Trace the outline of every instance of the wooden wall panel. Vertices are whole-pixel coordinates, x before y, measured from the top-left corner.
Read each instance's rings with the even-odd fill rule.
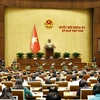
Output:
[[[25,7],[32,8],[30,7],[35,8],[57,8],[55,9],[60,8],[62,9],[67,8],[89,8],[100,7],[100,0],[2,0],[1,2],[0,0],[0,4],[2,4],[6,6],[10,6],[15,7],[15,6],[18,7]]]
[[[0,21],[0,37],[4,37],[4,21]]]
[[[94,9],[95,15],[95,23],[100,23],[100,8],[96,8]]]
[[[100,38],[100,23],[96,23],[95,26],[95,33],[97,38]]]
[[[4,6],[2,5],[0,5],[0,58],[4,59]]]
[[[2,5],[0,5],[0,21],[3,21],[4,19],[4,6]]]
[[[99,53],[100,47],[100,42],[98,41],[100,38],[100,7],[98,8],[94,8],[94,13],[93,26],[93,35],[94,33],[93,38],[93,54],[97,59],[97,61],[96,61],[99,67],[100,67],[100,51]]]
[[[4,37],[0,37],[0,58],[4,59]]]

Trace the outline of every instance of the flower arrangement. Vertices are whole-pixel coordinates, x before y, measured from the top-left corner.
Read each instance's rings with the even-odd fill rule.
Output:
[[[73,52],[75,53],[72,53],[72,55],[75,59],[76,58],[80,57],[81,54],[77,52]]]
[[[41,57],[45,54],[41,52],[39,52],[36,54],[39,59],[41,59]]]
[[[12,70],[16,70],[17,68],[17,66],[15,64],[13,67],[12,65]]]
[[[78,66],[73,66],[73,69],[78,69]]]
[[[18,58],[23,58],[24,57],[24,53],[23,52],[20,52],[16,53],[16,54]]]
[[[55,69],[55,66],[51,65],[50,68],[51,70]]]
[[[43,66],[38,66],[38,70],[43,70],[44,69]]]
[[[95,64],[94,64],[90,67],[96,69],[99,67]]]
[[[1,66],[1,69],[5,69],[5,66]]]
[[[26,70],[30,70],[30,66],[26,66]]]
[[[33,53],[31,52],[27,53],[26,54],[27,59],[28,58],[32,58],[33,57]]]
[[[63,54],[64,59],[65,58],[69,58],[70,57],[70,53],[66,52]]]
[[[61,53],[59,52],[55,52],[54,54],[54,58],[57,58],[61,57]]]
[[[90,68],[86,65],[83,67],[86,69]]]
[[[69,67],[65,65],[65,66],[62,67],[62,70],[65,70]]]

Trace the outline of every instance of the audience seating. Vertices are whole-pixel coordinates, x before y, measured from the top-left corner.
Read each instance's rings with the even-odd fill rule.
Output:
[[[2,77],[2,74],[0,74],[0,77]]]
[[[77,98],[76,93],[76,92],[79,88],[79,85],[70,85],[70,90],[68,89],[68,80],[69,82],[72,77],[72,75],[67,75],[66,79],[67,81],[61,81],[51,80],[52,84],[41,84],[41,81],[40,80],[32,81],[27,81],[28,85],[29,86],[24,86],[26,87],[30,90],[35,93],[36,91],[36,93],[40,92],[43,93],[44,97],[45,96],[48,94],[49,90],[48,88],[51,87],[56,87],[58,89],[58,93],[59,93],[62,99],[70,99]],[[92,91],[93,92],[92,88],[89,89],[82,89],[80,93],[80,99],[87,99],[88,95],[93,95]],[[18,96],[18,100],[24,100],[24,90],[14,89],[12,89],[12,93],[14,96]],[[14,77],[13,79],[10,80],[12,81],[2,81],[1,83],[7,86],[8,87],[13,87],[15,81]],[[91,83],[97,83],[97,79],[90,79],[90,81],[86,83],[88,83],[88,86],[91,86]],[[30,73],[29,75],[24,75],[20,77],[26,80],[32,75]],[[83,76],[83,79],[87,80],[90,76],[91,75],[87,74]],[[5,79],[7,79],[7,75],[10,75],[8,74],[4,74],[4,76],[1,76]],[[40,75],[41,78],[44,79],[45,82],[44,76],[45,75]],[[0,91],[2,91],[2,86],[0,86]],[[31,100],[34,99],[34,96],[33,96]],[[38,96],[37,94],[35,98],[38,97]],[[77,76],[79,75],[78,73]],[[39,96],[40,97],[40,94]]]
[[[79,85],[70,85],[70,91],[77,91],[79,89]]]
[[[45,82],[45,75],[40,75],[39,77],[43,79]]]
[[[87,82],[88,86],[91,86],[91,82],[89,81]]]
[[[47,96],[47,95],[49,91],[49,89],[43,89],[43,96]],[[58,90],[58,92],[61,97],[62,98],[63,98],[63,94],[64,90],[60,90],[62,89]]]
[[[90,89],[81,89],[80,94],[80,99],[87,99],[88,97],[88,95],[93,95],[93,91],[92,88]]]
[[[43,84],[42,87],[43,89],[47,89],[52,86],[53,87],[54,87],[58,88],[58,84]]]
[[[43,96],[46,96],[48,94],[49,90],[50,89],[44,89],[42,90],[43,92]]]
[[[5,85],[7,87],[13,87],[13,85],[14,83],[10,81],[2,81],[1,83]]]
[[[83,80],[84,78],[87,82],[87,79],[91,76],[89,75],[83,75]]]
[[[28,85],[31,85],[31,87],[41,87],[41,81],[28,81]]]
[[[11,81],[15,83],[17,81],[15,79],[11,79]]]
[[[51,83],[54,84],[55,84],[56,80],[51,80]]]
[[[0,92],[2,92],[2,85],[0,85]]]
[[[90,79],[88,80],[92,83],[97,83],[97,79]]]
[[[59,81],[55,83],[58,84],[59,87],[67,87],[68,86],[68,82],[66,81]]]
[[[14,96],[18,96],[18,100],[24,100],[24,90],[18,89],[12,89],[12,95]]]
[[[25,79],[23,80],[28,80],[28,79],[27,75],[22,75],[21,78]]]
[[[58,92],[61,98],[63,98],[63,94],[64,90],[59,89]]]

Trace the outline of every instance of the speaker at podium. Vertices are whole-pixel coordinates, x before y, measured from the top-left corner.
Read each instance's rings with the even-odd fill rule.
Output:
[[[48,39],[48,42],[45,46],[45,51],[46,59],[50,59],[48,58],[53,57],[54,53],[54,48],[57,48],[54,46],[55,45],[51,43],[51,39]]]

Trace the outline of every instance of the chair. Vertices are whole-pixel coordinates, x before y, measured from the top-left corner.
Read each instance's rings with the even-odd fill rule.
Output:
[[[80,94],[80,99],[87,99],[88,97],[88,95],[93,95],[93,89],[92,88],[90,89],[81,89]]]
[[[26,80],[28,79],[27,75],[24,75],[20,77],[23,78],[25,80]]]
[[[24,100],[24,90],[16,89],[12,89],[12,95],[14,96],[18,96],[18,100]]]
[[[83,80],[84,78],[87,82],[87,79],[91,76],[89,75],[83,75]]]
[[[61,98],[63,98],[63,94],[64,90],[58,90],[58,92]]]
[[[77,91],[79,89],[79,85],[70,85],[70,91]]]
[[[97,83],[97,79],[90,79],[88,80],[92,83]]]
[[[51,83],[54,84],[55,84],[56,80],[51,80]]]
[[[50,89],[44,89],[42,90],[43,92],[43,96],[46,96],[48,94],[49,90]]]
[[[8,81],[2,81],[1,83],[5,85],[7,87],[13,87],[13,84],[15,83]]]
[[[2,92],[2,85],[0,85],[0,92]]]
[[[91,86],[91,82],[89,81],[87,82],[88,86]]]
[[[28,81],[28,85],[31,85],[31,87],[41,87],[41,81]]]
[[[48,89],[50,87],[54,87],[58,88],[58,84],[43,84],[42,87],[44,89]]]
[[[47,95],[49,91],[49,89],[43,89],[43,96],[47,96]],[[63,94],[64,90],[60,90],[62,89],[58,90],[58,92],[61,98],[63,98]]]
[[[44,81],[45,79],[45,75],[40,75],[39,77],[43,79]]]
[[[67,87],[68,86],[68,82],[66,81],[59,81],[55,83],[58,84],[59,87]]]

